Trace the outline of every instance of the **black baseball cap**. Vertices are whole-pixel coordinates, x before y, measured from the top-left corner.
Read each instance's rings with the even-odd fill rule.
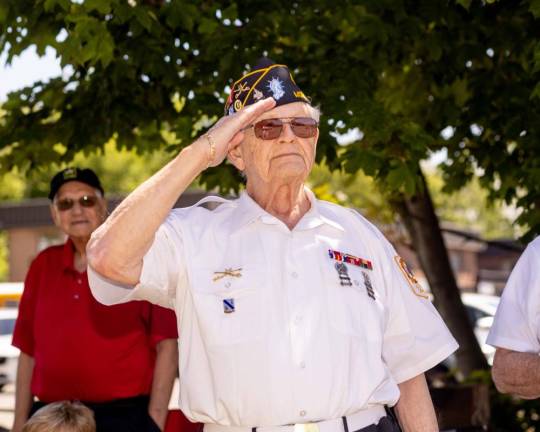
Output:
[[[93,170],[86,168],[83,169],[71,167],[58,172],[52,179],[50,185],[50,191],[48,198],[52,201],[60,188],[64,184],[71,181],[76,181],[84,183],[99,190],[104,195],[104,191],[98,178]]]

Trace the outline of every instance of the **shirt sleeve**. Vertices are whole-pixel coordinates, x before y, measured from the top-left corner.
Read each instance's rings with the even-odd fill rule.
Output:
[[[177,339],[178,335],[176,315],[174,311],[156,305],[152,305],[151,309],[150,328],[151,337],[154,344],[156,344],[165,339]]]
[[[119,304],[134,300],[145,300],[166,308],[174,309],[177,296],[177,289],[186,287],[187,276],[181,231],[178,222],[174,220],[174,216],[170,215],[156,232],[153,243],[143,259],[143,264],[139,283],[134,287],[123,285],[102,276],[93,269],[88,266],[88,279],[94,297],[100,302],[107,305]]]
[[[529,245],[516,264],[506,285],[489,334],[486,342],[493,346],[521,352],[540,353],[540,346],[538,336],[540,305],[540,242],[536,241]]]
[[[458,348],[458,344],[452,336],[442,319],[432,304],[426,291],[422,289],[404,262],[397,254],[394,248],[384,239],[385,246],[384,250],[383,269],[387,295],[387,317],[383,340],[383,358],[397,383],[401,383],[418,375],[431,368],[446,358]]]
[[[33,261],[26,276],[25,280],[23,293],[19,305],[19,309],[13,335],[12,344],[26,354],[33,357],[34,355],[34,320],[38,293],[39,275],[39,257]]]

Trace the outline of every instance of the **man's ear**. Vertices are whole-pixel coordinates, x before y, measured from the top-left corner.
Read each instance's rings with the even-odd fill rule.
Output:
[[[102,222],[105,221],[108,215],[108,203],[105,197],[103,197],[99,199],[100,211],[102,218]]]
[[[245,167],[245,163],[241,146],[241,143],[240,143],[230,148],[227,155],[227,159],[240,171],[244,171]]]

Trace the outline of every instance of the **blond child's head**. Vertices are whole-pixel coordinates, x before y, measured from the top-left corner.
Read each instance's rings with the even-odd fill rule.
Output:
[[[93,413],[89,408],[78,402],[61,401],[49,404],[38,410],[27,422],[24,426],[22,432],[95,432],[96,428]]]

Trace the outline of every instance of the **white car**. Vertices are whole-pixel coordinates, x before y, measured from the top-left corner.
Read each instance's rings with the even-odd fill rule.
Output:
[[[463,303],[466,308],[470,321],[473,326],[475,335],[482,350],[489,364],[492,366],[495,349],[491,346],[486,344],[487,337],[493,322],[494,316],[500,301],[500,297],[491,295],[472,293],[462,293],[461,298]]]
[[[15,323],[18,313],[18,308],[0,308],[0,390],[7,384],[15,382],[16,376],[17,365],[19,354],[19,350],[11,345]]]

